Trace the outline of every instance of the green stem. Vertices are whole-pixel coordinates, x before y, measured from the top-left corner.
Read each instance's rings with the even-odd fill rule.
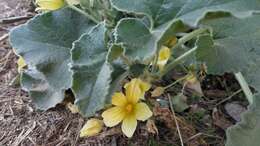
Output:
[[[248,84],[243,76],[241,72],[237,72],[239,73],[235,73],[235,76],[240,85],[250,104],[254,103],[253,102],[253,95],[250,89]]]
[[[173,48],[173,49],[178,47],[182,45],[190,40],[195,37],[201,34],[202,33],[206,32],[207,31],[209,30],[206,28],[200,28],[191,32],[179,39],[177,43]]]
[[[186,79],[188,75],[187,75],[183,77],[168,85],[164,87],[164,91],[165,90],[180,82]]]
[[[158,58],[158,54],[156,53],[154,57],[154,59],[152,63],[152,68],[151,72],[154,73],[157,65]]]
[[[161,72],[160,77],[164,76],[166,74],[179,64],[195,52],[197,48],[195,47],[190,50],[186,52],[182,55],[177,58],[167,65],[165,67],[163,71]],[[195,37],[209,30],[206,28],[201,28],[199,29],[198,29],[182,37],[172,49],[172,50],[176,48],[177,48],[190,40]]]
[[[197,48],[195,47],[186,52],[182,55],[177,58],[167,65],[165,67],[161,73],[160,76],[161,77],[168,73],[170,71],[175,67],[178,65],[188,57],[195,52]]]
[[[73,5],[68,5],[70,8],[74,10],[87,17],[93,21],[94,22],[98,24],[99,22],[97,19],[87,13],[81,9]]]

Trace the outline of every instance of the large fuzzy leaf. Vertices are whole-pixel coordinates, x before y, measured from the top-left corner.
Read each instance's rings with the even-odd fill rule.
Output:
[[[260,15],[256,14],[246,18],[240,19],[232,16],[228,14],[218,13],[214,13],[206,16],[201,22],[202,25],[210,26],[213,30],[213,39],[209,36],[202,36],[198,39],[197,44],[198,48],[197,53],[197,59],[200,61],[205,62],[208,68],[208,72],[211,74],[223,74],[226,72],[231,72],[235,73],[238,72],[242,72],[245,76],[249,82],[249,84],[254,85],[260,92],[260,78],[257,77],[257,73],[260,73],[258,68],[260,64],[259,60],[260,56],[260,44],[259,40],[260,36]]]
[[[259,146],[260,142],[259,136],[260,134],[260,96],[258,95],[256,95],[254,100],[254,104],[250,106],[248,111],[247,112],[242,114],[243,116],[241,117],[243,117],[241,122],[227,130],[227,139],[226,146]]]
[[[160,46],[177,33],[186,31],[190,27],[188,27],[178,20],[174,21],[172,24],[167,27],[158,28],[154,30],[150,30],[140,19],[132,18],[125,18],[120,21],[117,26],[116,29],[115,35],[117,43],[122,43],[125,49],[125,55],[131,58],[132,59],[136,59],[144,61],[144,60],[148,59],[154,55],[158,50],[158,46]]]
[[[94,24],[80,14],[67,8],[38,15],[27,23],[18,27],[11,31],[10,36],[11,43],[16,53],[24,58],[29,67],[30,71],[24,74],[22,80],[24,87],[31,92],[30,94],[36,103],[37,107],[44,110],[54,106],[63,100],[64,96],[64,90],[65,90],[71,87],[72,75],[69,69],[68,63],[70,62],[70,50],[72,46],[72,42],[78,39],[84,32],[88,32]]]
[[[125,71],[119,67],[114,70],[114,67],[110,63],[106,61],[107,52],[108,52],[107,46],[105,40],[106,29],[104,23],[101,23],[94,28],[91,32],[82,36],[79,40],[75,42],[72,52],[72,58],[73,84],[72,88],[76,98],[76,102],[81,112],[85,116],[91,116],[97,111],[104,108],[105,104],[110,103],[111,94],[115,89],[117,85],[120,75]]]
[[[205,18],[201,20],[200,24],[212,28],[213,32],[213,36],[206,35],[200,36],[196,44],[198,48],[197,49],[197,59],[207,64],[208,72],[212,74],[222,74],[225,72],[231,72],[233,73],[242,72],[248,83],[252,86],[258,91],[260,91],[260,76],[259,78],[260,70],[259,71],[260,63],[260,45],[259,41],[260,37],[260,15],[256,14],[249,16],[245,18],[238,18],[234,17],[229,14],[225,13],[209,13]],[[255,96],[254,100],[247,113],[243,115],[243,120],[234,127],[229,129],[227,133],[227,146],[258,146],[260,142],[258,137],[260,133],[260,113],[259,115],[260,107],[260,100],[259,96]]]
[[[111,1],[115,8],[122,11],[134,13],[139,14],[144,14],[148,16],[153,21],[154,27],[159,26],[175,18],[178,19],[182,19],[186,23],[191,25],[195,25],[198,20],[207,12],[212,11],[226,11],[231,12],[237,16],[242,17],[249,15],[252,11],[256,10],[260,10],[260,0],[140,0],[136,1],[130,0],[111,0]]]
[[[111,1],[115,8],[122,11],[134,13],[139,14],[144,14],[148,16],[153,22],[155,27],[163,24],[168,21],[173,19],[177,14],[186,2],[188,0],[140,0],[136,1],[130,0],[111,0]]]

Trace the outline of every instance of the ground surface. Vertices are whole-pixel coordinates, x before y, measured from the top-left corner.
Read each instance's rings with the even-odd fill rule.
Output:
[[[15,146],[22,145],[26,146],[33,145],[52,146],[103,145],[115,146],[132,145],[142,146],[147,145],[153,146],[164,145],[180,146],[180,135],[177,130],[181,132],[183,143],[189,146],[220,146],[224,145],[225,135],[224,130],[239,120],[239,114],[245,110],[246,104],[241,98],[241,94],[235,94],[237,101],[233,102],[226,102],[234,96],[230,96],[240,88],[234,81],[232,75],[227,75],[220,77],[207,77],[202,83],[203,91],[205,96],[197,101],[191,101],[189,110],[179,113],[173,114],[169,107],[162,107],[156,104],[153,110],[155,116],[147,123],[140,124],[134,137],[129,140],[120,134],[120,127],[109,129],[104,128],[102,133],[96,137],[88,138],[79,138],[79,132],[86,120],[78,114],[73,114],[67,109],[63,105],[59,105],[55,108],[47,111],[37,111],[31,101],[27,93],[23,91],[18,85],[14,85],[13,81],[18,74],[16,62],[17,58],[13,52],[8,41],[8,33],[13,27],[26,22],[30,17],[34,15],[34,11],[33,4],[28,0],[0,0],[0,146]],[[167,101],[167,94],[160,99]],[[176,76],[171,74],[170,80]],[[176,127],[176,120],[179,127]],[[161,83],[168,84],[166,81]]]

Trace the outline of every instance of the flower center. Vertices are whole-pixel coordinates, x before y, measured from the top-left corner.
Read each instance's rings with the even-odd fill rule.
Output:
[[[126,109],[127,113],[130,113],[133,109],[133,105],[132,104],[128,104],[125,109]]]

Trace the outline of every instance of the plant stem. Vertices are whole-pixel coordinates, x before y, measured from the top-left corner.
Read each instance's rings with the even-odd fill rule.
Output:
[[[193,38],[201,34],[202,33],[206,32],[207,31],[209,30],[206,28],[200,28],[191,32],[179,39],[177,43],[173,48],[176,48],[180,46]]]
[[[243,76],[241,72],[237,72],[239,73],[235,73],[235,76],[241,87],[243,91],[246,96],[246,97],[250,104],[254,103],[253,102],[253,95],[250,89],[248,84]]]
[[[184,60],[194,52],[195,52],[197,48],[195,47],[193,48],[177,58],[167,65],[166,65],[165,69],[161,72],[161,77],[167,73],[171,70],[181,62]],[[208,29],[206,28],[201,28],[199,29],[198,29],[182,37],[172,49],[176,48],[182,45],[188,41],[204,32],[208,31]]]
[[[178,122],[176,118],[175,111],[174,110],[172,101],[170,96],[168,93],[167,97],[168,95],[168,99],[170,104],[170,108],[173,115],[173,117],[175,121],[175,123],[179,137],[181,145],[182,146],[184,146],[182,135],[180,129]]]
[[[81,9],[73,5],[68,5],[70,8],[76,11],[90,19],[94,22],[98,24],[99,22],[97,19],[87,13]]]
[[[165,90],[180,82],[187,78],[187,75],[183,77],[168,85],[164,87]]]
[[[222,100],[215,105],[216,106],[217,106],[229,100],[233,97],[238,94],[243,90],[241,89],[240,89],[235,92],[231,94],[233,95],[231,95],[223,100]]]
[[[163,71],[161,72],[160,77],[164,76],[166,74],[179,64],[193,53],[195,52],[197,48],[195,47],[186,52],[182,55],[177,58],[167,65],[165,67]]]

